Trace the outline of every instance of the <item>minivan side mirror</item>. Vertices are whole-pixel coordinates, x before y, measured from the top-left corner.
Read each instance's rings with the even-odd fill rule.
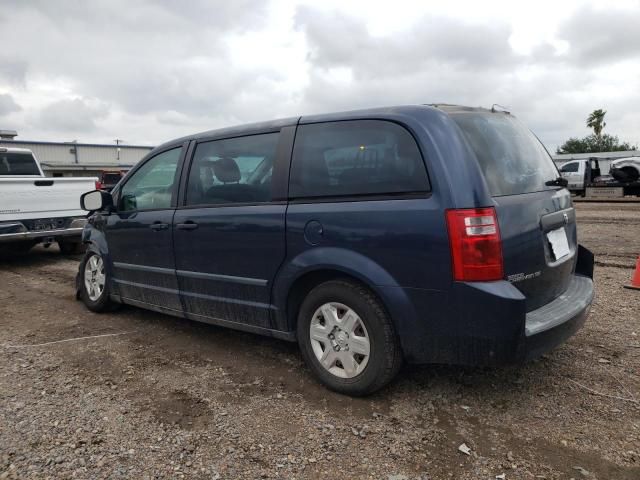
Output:
[[[81,195],[80,200],[81,209],[91,212],[102,210],[110,210],[113,206],[113,198],[110,193],[102,190],[94,190]]]

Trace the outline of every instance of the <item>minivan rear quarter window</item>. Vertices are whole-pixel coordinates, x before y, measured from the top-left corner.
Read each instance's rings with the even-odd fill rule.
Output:
[[[474,113],[454,113],[450,116],[459,126],[477,158],[492,196],[501,196],[528,193],[550,189],[544,182],[556,179],[559,174],[548,153],[534,134],[512,116],[502,113]]]
[[[429,192],[430,188],[425,165],[418,147],[412,135],[402,126],[388,121],[370,120],[354,120],[301,125],[297,132],[292,164],[289,196],[293,198],[318,197],[334,197]]]

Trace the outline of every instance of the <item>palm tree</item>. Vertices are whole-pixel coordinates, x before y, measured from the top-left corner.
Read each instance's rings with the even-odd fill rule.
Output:
[[[600,143],[601,138],[601,134],[603,129],[606,125],[604,121],[604,117],[607,112],[601,109],[595,110],[588,116],[586,126],[593,129],[594,133]]]

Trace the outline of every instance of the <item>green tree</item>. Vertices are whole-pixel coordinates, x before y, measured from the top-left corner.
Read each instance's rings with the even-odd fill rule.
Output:
[[[568,140],[561,146],[557,148],[556,153],[560,154],[569,153],[591,153],[615,151],[622,151],[637,150],[639,146],[630,144],[627,142],[621,142],[617,136],[601,133],[606,125],[604,118],[607,112],[602,109],[595,109],[588,117],[586,121],[587,127],[593,129],[594,133],[582,138],[577,138],[573,137]]]
[[[556,153],[560,154],[571,153],[595,153],[600,152],[623,151],[637,150],[638,147],[627,142],[621,142],[617,136],[605,134],[598,138],[594,133],[583,138],[571,138],[558,148]]]

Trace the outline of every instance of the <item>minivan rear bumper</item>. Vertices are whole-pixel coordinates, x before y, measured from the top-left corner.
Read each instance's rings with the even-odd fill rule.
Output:
[[[500,365],[518,363],[535,358],[553,349],[568,339],[585,323],[594,297],[593,270],[593,254],[583,246],[579,246],[575,269],[566,291],[554,300],[535,310],[526,312],[526,297],[509,281],[483,282],[455,282],[449,292],[422,291],[418,289],[401,289],[407,298],[407,302],[388,303],[393,319],[402,319],[395,322],[405,358],[410,363],[436,363],[475,366]],[[385,293],[388,298],[394,289],[386,289]]]
[[[555,300],[540,308],[526,314],[523,346],[520,350],[520,357],[524,360],[535,358],[556,347],[573,335],[584,323],[588,315],[594,296],[593,279],[580,275],[574,275],[567,290]]]

